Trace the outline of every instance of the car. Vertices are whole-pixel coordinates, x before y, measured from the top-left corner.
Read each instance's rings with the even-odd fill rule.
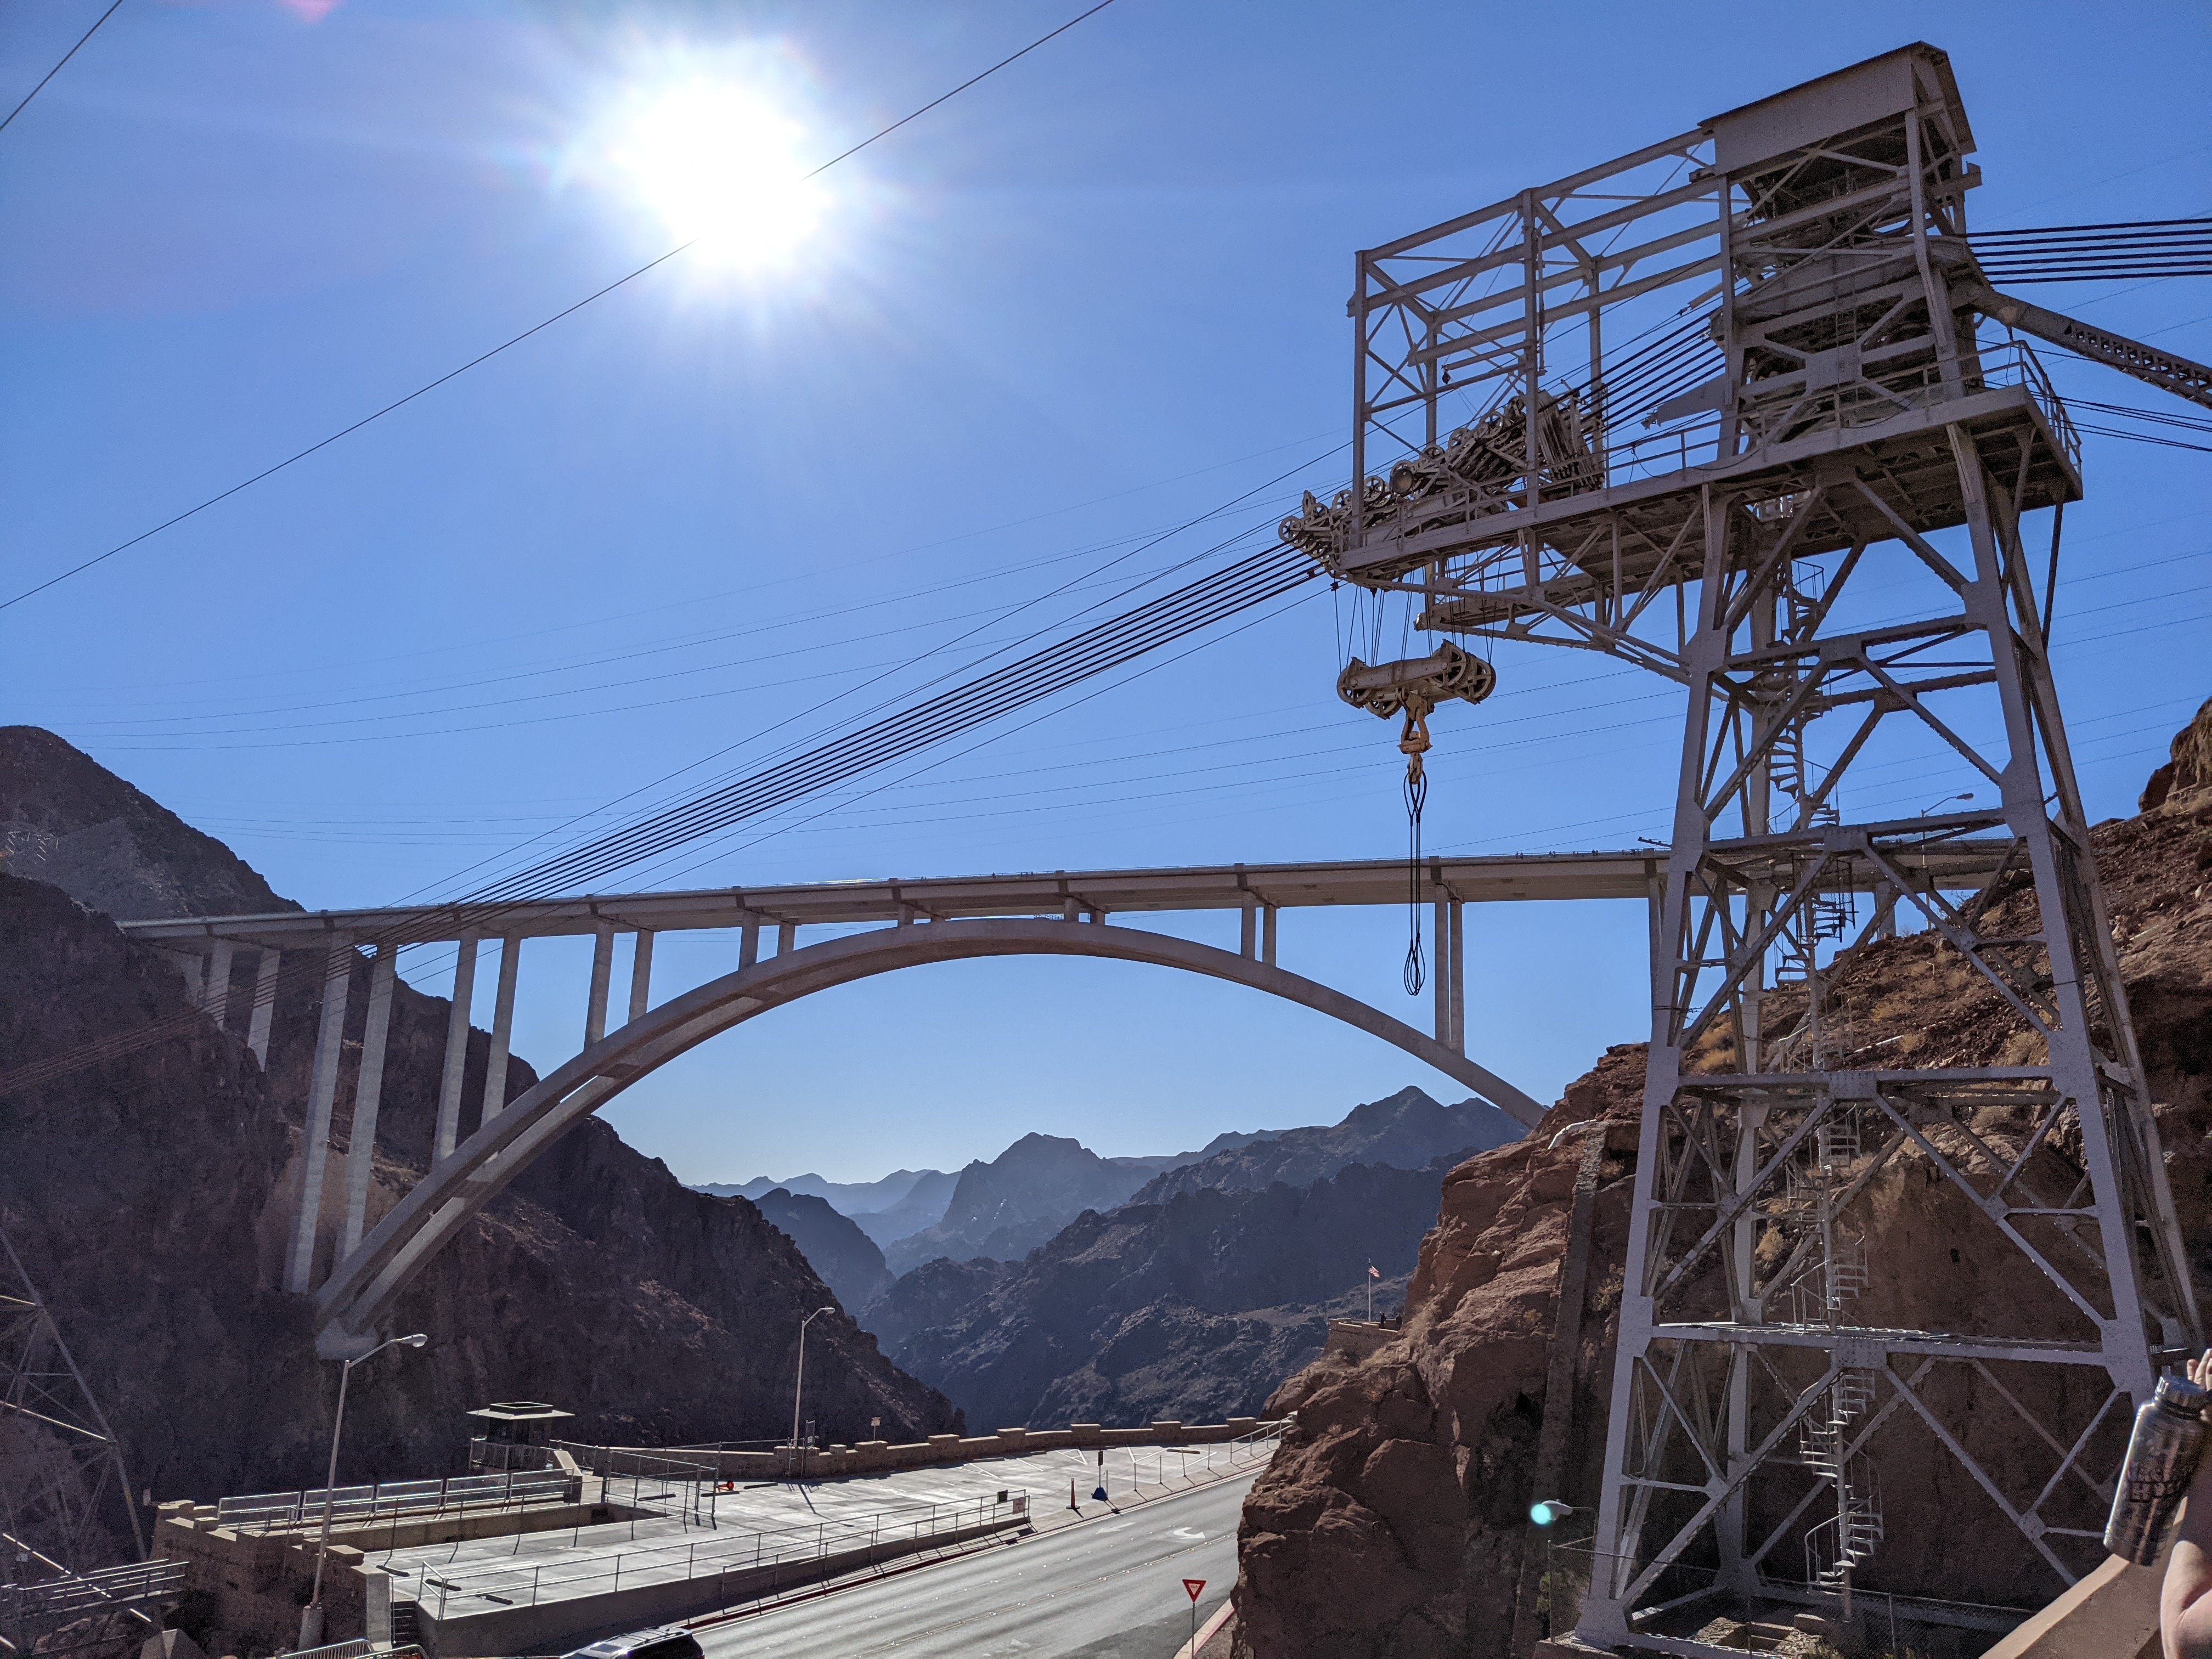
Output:
[[[600,1639],[563,1656],[562,1659],[702,1659],[702,1650],[696,1637],[680,1626],[659,1627]]]

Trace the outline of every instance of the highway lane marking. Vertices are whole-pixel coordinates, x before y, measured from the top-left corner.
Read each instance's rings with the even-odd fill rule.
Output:
[[[1115,1570],[1014,1601],[1003,1607],[994,1607],[920,1629],[909,1629],[884,1645],[847,1650],[848,1659],[871,1659],[872,1656],[897,1653],[915,1644],[1001,1617],[1007,1612],[1018,1612],[1054,1601],[1068,1595],[1157,1570],[1161,1565],[1198,1550],[1203,1539]],[[1073,1540],[1091,1528],[1071,1528],[1058,1535]],[[776,1632],[793,1640],[808,1639],[803,1633],[787,1629]],[[941,1594],[957,1587],[941,1583],[933,1588]],[[1048,1565],[1034,1559],[1028,1565],[1033,1570]],[[835,1632],[825,1631],[814,1633],[819,1638],[828,1638]]]

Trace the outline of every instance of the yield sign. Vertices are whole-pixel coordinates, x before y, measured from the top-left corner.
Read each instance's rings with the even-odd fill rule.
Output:
[[[1191,1601],[1195,1603],[1204,1588],[1206,1581],[1200,1579],[1193,1579],[1186,1578],[1182,1581],[1183,1586]]]

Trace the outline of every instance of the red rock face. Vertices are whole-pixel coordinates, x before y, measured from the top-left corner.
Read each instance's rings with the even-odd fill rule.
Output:
[[[1235,1651],[1239,1659],[1500,1659],[1510,1650],[1516,1595],[1534,1592],[1522,1567],[1528,1504],[1545,1497],[1594,1505],[1600,1484],[1644,1065],[1643,1044],[1613,1048],[1524,1140],[1471,1159],[1450,1174],[1408,1293],[1405,1336],[1360,1364],[1330,1354],[1285,1383],[1269,1406],[1296,1425],[1243,1510]],[[2138,818],[2101,824],[2093,836],[2201,1305],[2212,1301],[2212,703],[2179,738]],[[2040,1048],[1985,983],[1948,948],[1920,935],[1870,944],[1832,975],[1823,1018],[1848,1030],[1851,1064],[1877,1067],[1899,1051],[1923,1066],[2036,1063]],[[1966,1329],[2013,1297],[2041,1290],[2023,1258],[1977,1245],[1979,1219],[1917,1154],[1894,1160],[1869,1193],[1875,1249],[1893,1249],[1930,1265],[1869,1319]],[[1924,1594],[2020,1604],[2039,1598],[2053,1582],[2022,1543],[1953,1524],[1980,1501],[1958,1465],[1934,1455],[1885,1468],[1884,1573],[1918,1579]],[[1534,1490],[1539,1437],[1548,1410],[1547,1377],[1577,1172],[1589,1134],[1603,1133],[1581,1325],[1560,1491]],[[1975,1454],[2008,1474],[2035,1454],[2015,1420],[1978,1398],[1968,1415]],[[2016,1152],[2028,1126],[1995,1117],[1972,1126],[1994,1148]],[[2046,1378],[2037,1408],[2080,1408]],[[2033,919],[2033,892],[2005,893],[1999,907]],[[1777,1036],[1799,1015],[1777,1000],[1768,1006]],[[1717,1042],[1698,1057],[1705,1069],[1722,1070],[1732,1058]],[[2057,1185],[2063,1147],[2041,1174]],[[1607,1128],[1560,1133],[1594,1118]]]

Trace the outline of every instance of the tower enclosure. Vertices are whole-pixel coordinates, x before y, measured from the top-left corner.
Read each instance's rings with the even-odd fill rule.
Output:
[[[1757,1598],[1849,1606],[1855,1588],[1949,1597],[2040,1574],[2053,1591],[2093,1565],[2131,1407],[2201,1335],[2045,643],[2062,514],[2081,490],[2078,438],[2033,355],[1975,305],[1993,297],[1965,240],[1974,140],[1945,53],[1915,44],[1704,122],[1689,132],[1358,256],[1353,487],[1285,522],[1284,534],[1342,579],[1413,603],[1422,628],[1485,641],[1536,641],[1607,653],[1666,677],[1686,693],[1674,830],[1653,932],[1651,1042],[1584,1639],[1693,1654],[1700,1616]],[[2007,1011],[1973,1066],[1916,1066],[1907,1048],[1863,1044],[1826,981],[1838,948],[1890,935],[1901,917],[1936,940],[1954,983],[1986,985]],[[1893,1502],[1942,1510],[1924,1547],[1883,1554],[1885,1483]]]

